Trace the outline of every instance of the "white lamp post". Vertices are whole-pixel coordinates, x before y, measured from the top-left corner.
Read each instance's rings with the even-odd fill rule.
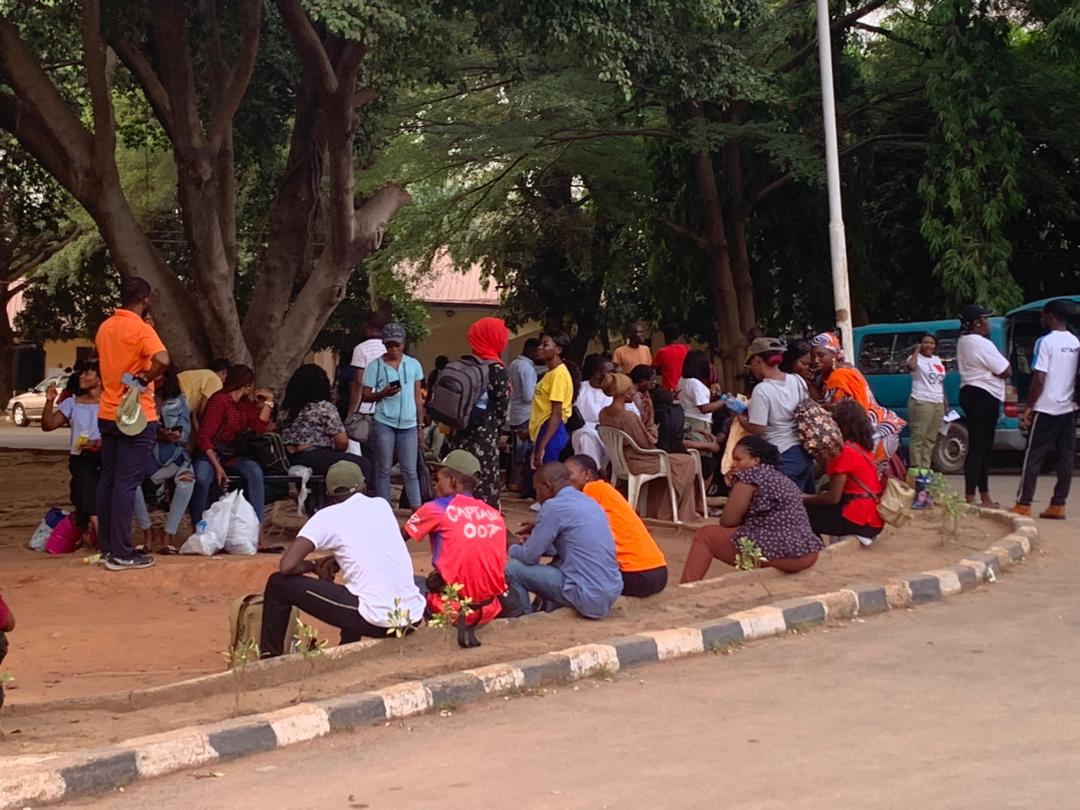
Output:
[[[853,352],[852,323],[845,234],[842,211],[833,74],[832,67],[830,18],[828,0],[816,0],[819,54],[829,211],[829,237],[835,313],[835,318],[845,350],[849,355]]]

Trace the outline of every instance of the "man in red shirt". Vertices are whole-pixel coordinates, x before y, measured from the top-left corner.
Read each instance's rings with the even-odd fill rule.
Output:
[[[653,360],[653,366],[659,370],[661,375],[661,384],[664,389],[673,392],[677,391],[682,373],[683,362],[690,350],[690,346],[681,341],[681,328],[674,324],[669,324],[662,327],[665,340],[665,346],[658,350]]]
[[[149,313],[152,290],[148,282],[138,277],[123,279],[121,286],[121,306],[99,328],[95,341],[99,362],[102,391],[99,409],[99,423],[102,439],[100,476],[97,497],[100,545],[106,568],[118,571],[152,566],[154,558],[143,554],[135,554],[131,542],[131,532],[136,490],[145,478],[157,432],[157,417],[152,384],[169,364],[169,357],[155,329],[144,320]],[[145,421],[124,416],[131,422],[118,425],[118,409],[131,386],[139,390],[138,403]]]
[[[454,450],[445,457],[437,473],[436,499],[425,504],[409,518],[402,530],[406,539],[420,540],[430,537],[434,570],[426,582],[428,611],[439,614],[443,608],[442,591],[446,585],[462,585],[461,594],[470,598],[475,609],[465,621],[472,626],[486,623],[500,615],[502,608],[499,598],[506,590],[507,534],[504,519],[499,511],[471,495],[475,479],[480,472],[480,463],[476,457],[464,450]],[[472,643],[466,643],[465,625],[459,625],[459,645],[478,646],[474,636],[467,634]]]

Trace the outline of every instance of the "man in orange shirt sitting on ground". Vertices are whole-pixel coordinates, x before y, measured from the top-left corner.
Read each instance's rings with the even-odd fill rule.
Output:
[[[625,498],[609,483],[600,479],[597,464],[590,455],[577,455],[569,457],[565,463],[572,485],[596,501],[603,509],[608,519],[615,542],[616,556],[624,583],[622,595],[645,597],[661,592],[666,587],[668,576],[666,560],[644,523]]]
[[[99,524],[99,542],[106,568],[115,571],[149,567],[154,561],[149,555],[133,553],[131,534],[136,490],[145,478],[158,430],[153,384],[170,362],[164,345],[154,329],[144,320],[150,311],[151,285],[140,277],[123,279],[121,286],[121,306],[99,327],[95,342],[98,355],[102,390],[99,409],[99,425],[102,438],[100,475],[97,496],[97,512]],[[138,407],[120,407],[127,391],[133,388],[138,390]]]

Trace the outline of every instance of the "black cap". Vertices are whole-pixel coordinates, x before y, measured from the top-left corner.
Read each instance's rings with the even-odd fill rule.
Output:
[[[960,314],[960,319],[962,323],[967,324],[973,323],[981,318],[991,316],[994,312],[978,304],[970,304],[962,308]]]
[[[1066,320],[1074,309],[1073,302],[1067,299],[1055,299],[1046,303],[1042,312],[1049,314],[1059,320],[1062,321]]]

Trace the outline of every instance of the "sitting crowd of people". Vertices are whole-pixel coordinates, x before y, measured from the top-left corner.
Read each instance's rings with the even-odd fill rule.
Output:
[[[678,327],[664,328],[666,345],[652,357],[641,324],[632,324],[620,352],[588,355],[581,371],[566,357],[571,341],[564,332],[543,333],[506,367],[509,331],[501,318],[481,318],[467,330],[470,355],[440,363],[430,377],[407,349],[406,329],[375,313],[356,349],[344,410],[324,369],[308,362],[292,373],[281,398],[258,383],[252,367],[216,359],[209,369],[176,370],[149,317],[151,288],[139,278],[123,281],[121,308],[100,328],[97,362],[82,365],[65,394],[49,390],[42,429],[71,428],[71,496],[76,522],[98,546],[110,571],[143,568],[154,560],[131,542],[132,520],[145,529],[148,549],[173,548],[186,514],[194,531],[210,505],[236,483],[262,525],[266,516],[267,472],[254,447],[275,433],[290,463],[325,479],[326,496],[286,550],[265,588],[260,649],[266,657],[285,653],[293,608],[340,628],[342,642],[402,632],[464,600],[470,610],[458,610],[459,642],[476,643],[472,629],[493,619],[569,607],[587,619],[606,619],[620,596],[648,599],[668,587],[668,563],[646,520],[697,522],[708,516],[707,487],[728,495],[716,524],[697,528],[679,581],[703,579],[715,558],[734,566],[745,542],[753,542],[762,564],[793,573],[814,565],[828,534],[874,538],[884,526],[875,506],[902,421],[875,405],[862,375],[846,365],[831,335],[786,347],[776,339],[755,337],[745,362],[753,383],[748,399],[722,394],[709,355],[682,342]],[[805,448],[797,425],[799,407],[815,399],[827,410],[843,441],[823,457]],[[639,502],[631,503],[608,471],[615,454],[612,440],[623,443],[616,454],[634,476],[668,471],[671,480],[647,483]],[[502,509],[504,487],[535,501],[533,518],[511,531]],[[407,542],[430,541],[431,573],[416,576]],[[401,501],[412,515],[400,526],[392,502],[392,469],[400,472]],[[152,527],[144,494],[155,500],[169,503],[163,530]],[[829,478],[819,492],[818,474]]]

